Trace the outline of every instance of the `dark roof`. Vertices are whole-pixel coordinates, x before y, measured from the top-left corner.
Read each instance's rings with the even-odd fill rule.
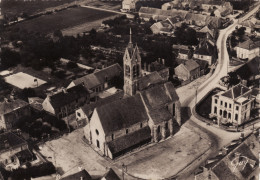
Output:
[[[222,94],[222,96],[224,96],[230,98],[235,99],[240,96],[244,94],[250,90],[249,88],[241,84],[239,84],[235,86],[230,89]]]
[[[43,108],[42,104],[44,100],[45,99],[42,99],[38,97],[29,97],[28,99],[30,106],[40,111],[44,109]]]
[[[200,47],[199,47],[195,50],[194,54],[205,55],[209,56],[213,56],[214,52],[214,47],[209,41],[205,40],[206,41],[202,42]]]
[[[150,109],[156,109],[160,108],[166,104],[172,102],[178,101],[179,99],[179,98],[172,83],[170,82],[168,82],[163,84],[157,85],[146,90],[141,92],[141,94],[147,107]]]
[[[225,163],[226,162],[222,161],[221,162],[216,165],[218,166],[215,166],[212,170],[216,175],[219,179],[224,180],[236,180],[239,178],[237,177],[236,177]]]
[[[108,142],[108,146],[112,154],[115,154],[134,146],[145,141],[149,140],[151,137],[151,131],[149,127],[147,126],[138,130],[128,134],[120,137],[112,141]]]
[[[141,94],[137,94],[134,96],[128,97],[124,99],[119,100],[97,107],[96,110],[98,114],[100,120],[105,133],[106,134],[110,133],[111,132],[123,129],[128,127],[139,122],[148,121],[148,116],[140,95]]]
[[[191,71],[200,67],[198,63],[196,61],[192,60],[189,60],[185,62],[184,65],[188,71]]]
[[[157,109],[155,109],[151,111],[150,112],[149,114],[154,123],[154,124],[158,124],[164,121],[168,121],[172,118],[172,114],[164,107],[163,108]]]
[[[84,169],[84,170],[81,171],[71,175],[67,176],[63,178],[60,179],[62,180],[81,180],[81,176],[83,179],[84,180],[92,180],[92,179],[88,172]]]
[[[103,179],[104,178],[107,180],[120,180],[119,176],[116,174],[112,168],[111,167],[107,173],[103,175]]]
[[[27,142],[13,133],[11,132],[6,132],[1,134],[0,135],[0,152],[3,151],[9,150],[10,148],[14,148],[19,146],[26,145],[27,143]]]
[[[58,108],[63,107],[63,106],[72,102],[82,97],[87,97],[89,93],[87,89],[81,84],[74,86],[68,89],[65,89],[55,94],[51,95],[49,95],[49,99],[50,103],[55,109]]]
[[[245,64],[238,69],[237,68],[236,73],[243,79],[248,79],[252,76],[256,76],[260,74],[259,66],[260,64],[260,59],[259,57],[255,57],[255,58]]]
[[[106,78],[109,80],[116,76],[119,76],[122,71],[122,69],[118,63],[112,65],[94,73],[84,76],[73,81],[75,85],[82,84],[83,82],[85,86],[89,89],[90,89],[99,85],[105,83]]]
[[[7,100],[0,103],[0,115],[2,114],[6,114],[11,112],[15,110],[16,109],[18,109],[26,106],[29,105],[28,103],[20,99],[17,99],[13,100]]]
[[[255,42],[250,39],[242,43],[238,43],[240,44],[238,46],[236,46],[244,49],[251,50],[257,48],[259,48],[260,46],[260,41],[256,42]]]
[[[193,58],[199,65],[201,70],[202,69],[206,69],[208,66],[208,62],[206,61],[194,58]]]
[[[141,90],[142,90],[150,86],[151,85],[157,84],[163,82],[163,80],[159,74],[159,73],[155,71],[150,74],[146,75],[142,77],[138,80],[138,86],[139,84],[138,89]]]
[[[111,103],[112,102],[122,99],[124,95],[124,93],[125,92],[121,91],[117,93],[107,97],[106,98],[97,100],[95,103],[87,104],[86,104],[83,106],[81,108],[86,115],[88,116],[89,114],[90,113],[94,111],[94,109],[100,106]]]
[[[151,67],[151,72],[155,71],[159,71],[167,68],[168,69],[168,67],[167,67],[163,64],[158,62],[159,61],[154,61],[156,62],[153,62],[149,65],[151,66],[150,69]]]

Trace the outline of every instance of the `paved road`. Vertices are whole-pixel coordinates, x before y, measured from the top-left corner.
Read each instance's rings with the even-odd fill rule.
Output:
[[[217,41],[217,45],[219,53],[218,56],[218,63],[215,70],[214,74],[207,80],[199,86],[194,88],[195,89],[197,88],[197,97],[194,97],[195,93],[194,89],[194,94],[192,94],[188,97],[186,99],[182,105],[184,107],[188,107],[191,109],[193,109],[196,102],[200,101],[206,94],[216,87],[221,77],[227,75],[228,71],[228,66],[229,58],[226,46],[227,36],[233,32],[239,21],[243,21],[253,15],[259,8],[259,2],[256,7],[245,15],[245,16],[238,20],[234,20],[234,23],[230,26],[220,31],[218,40]],[[192,170],[194,170],[199,164],[204,162],[208,158],[217,153],[220,148],[226,145],[233,140],[239,138],[240,133],[228,132],[218,128],[211,126],[205,125],[207,124],[203,122],[191,115],[191,116],[187,124],[191,126],[196,126],[200,128],[204,133],[207,133],[212,143],[212,147],[211,151],[206,156],[195,162],[194,162],[193,166],[186,169],[179,173],[179,179],[190,179]],[[250,133],[249,128],[243,132],[246,135]]]

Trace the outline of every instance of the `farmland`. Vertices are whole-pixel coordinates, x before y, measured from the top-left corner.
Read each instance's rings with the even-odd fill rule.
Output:
[[[98,10],[91,9],[87,8],[80,7],[76,8],[70,8],[50,15],[46,15],[27,21],[14,25],[14,27],[18,27],[22,29],[25,29],[29,31],[33,29],[33,31],[38,32],[45,34],[48,34],[53,32],[56,30],[68,29],[68,28],[77,26],[88,23],[90,24],[101,19],[102,19],[115,15],[115,13],[110,12],[106,12]]]

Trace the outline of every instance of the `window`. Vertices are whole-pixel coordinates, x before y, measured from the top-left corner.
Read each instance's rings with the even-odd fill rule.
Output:
[[[231,113],[228,113],[228,119],[231,119]]]
[[[222,110],[220,110],[220,115],[222,115]]]
[[[247,109],[248,105],[247,106],[246,104],[245,109]]]
[[[225,119],[227,116],[227,111],[224,111],[224,115],[223,115]]]
[[[126,133],[127,135],[129,131],[127,130],[129,129],[126,129]]]
[[[173,113],[173,116],[175,116],[175,104],[173,104],[173,111],[172,109]]]
[[[144,127],[143,126],[142,122],[141,124],[140,122],[140,128]]]
[[[217,98],[216,100],[215,98],[215,104],[219,103],[218,102]]]
[[[227,107],[227,103],[225,101],[225,107]]]
[[[111,137],[112,140],[114,140],[114,134],[112,134]]]
[[[78,111],[77,114],[80,118],[81,116],[81,115]]]
[[[221,106],[223,105],[223,101],[220,102]]]
[[[100,147],[100,145],[98,140],[96,140],[97,146],[99,149]]]
[[[160,131],[160,124],[157,128],[157,132],[159,135]]]
[[[231,106],[233,105],[229,104],[229,108],[233,107]]]
[[[218,113],[217,112],[217,107],[214,107],[214,114]]]
[[[235,119],[237,122],[238,118],[238,114],[235,114]]]
[[[96,134],[99,135],[99,132],[96,128]]]
[[[165,129],[168,130],[168,122],[166,122],[165,125]]]
[[[239,106],[236,106],[236,110],[238,111],[239,110]]]
[[[129,77],[130,75],[130,68],[127,64],[125,67],[125,75]]]

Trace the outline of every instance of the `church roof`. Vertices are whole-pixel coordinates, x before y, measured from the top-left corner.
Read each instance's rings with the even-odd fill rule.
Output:
[[[159,73],[155,71],[153,72],[152,73],[147,75],[140,78],[138,82],[139,87],[138,88],[139,90],[143,90],[151,85],[156,84],[162,82],[163,82],[163,80],[159,74]]]
[[[140,95],[141,94],[136,94],[135,96],[131,96],[124,99],[123,99],[97,107],[96,110],[98,114],[100,120],[105,133],[105,134],[125,128],[129,127],[139,122],[148,121],[148,116]]]

